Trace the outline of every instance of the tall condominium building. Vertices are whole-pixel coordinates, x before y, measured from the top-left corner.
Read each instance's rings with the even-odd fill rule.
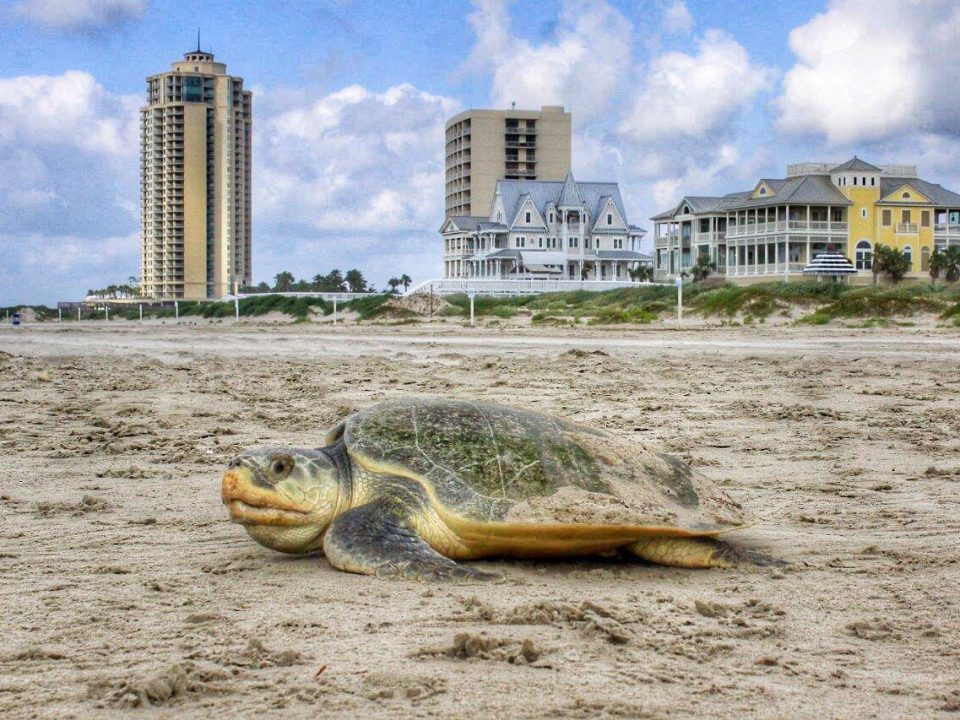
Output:
[[[183,60],[173,63],[171,71],[147,77],[147,104],[141,108],[141,289],[144,295],[160,299],[215,299],[251,283],[251,171],[252,93],[243,90],[243,78],[228,76],[225,64],[214,61],[213,54],[198,50],[186,53]]]
[[[450,119],[445,126],[445,216],[485,216],[489,214],[498,180],[564,180],[571,166],[571,115],[560,106],[543,106],[540,111],[514,110],[467,110]]]

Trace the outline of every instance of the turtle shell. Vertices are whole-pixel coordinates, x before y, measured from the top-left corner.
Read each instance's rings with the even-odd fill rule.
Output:
[[[342,438],[352,460],[368,471],[402,476],[421,482],[432,499],[454,514],[471,520],[545,524],[570,523],[671,527],[714,532],[744,524],[742,510],[722,490],[680,460],[596,429],[543,414],[485,403],[431,398],[414,398],[380,404],[353,415],[331,433],[327,441]]]

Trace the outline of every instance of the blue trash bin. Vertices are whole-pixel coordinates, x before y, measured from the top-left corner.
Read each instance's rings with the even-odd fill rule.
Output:
[[[13,313],[11,321],[13,326],[20,326],[21,322],[21,314],[22,313],[18,312]]]

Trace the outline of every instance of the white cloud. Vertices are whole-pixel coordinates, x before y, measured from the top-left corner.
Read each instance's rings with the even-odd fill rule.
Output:
[[[956,69],[960,64],[960,6],[953,0],[833,0],[826,11],[790,33],[789,43],[798,60],[784,78],[782,95],[774,102],[779,114],[777,126],[786,133],[820,135],[832,144],[879,140],[914,131],[960,136],[960,87],[956,82]]]
[[[632,107],[620,124],[620,132],[637,142],[650,142],[683,136],[699,138],[723,128],[752,102],[757,94],[770,87],[773,75],[771,70],[752,64],[745,48],[720,30],[711,29],[698,41],[696,55],[679,52],[668,52],[657,57],[641,69],[639,84]]]
[[[0,143],[52,146],[70,146],[82,151],[117,157],[136,156],[138,125],[136,111],[139,100],[136,96],[120,96],[107,92],[88,72],[68,71],[59,76],[22,76],[0,80]]]
[[[680,34],[685,34],[690,32],[693,28],[694,24],[694,20],[683,0],[673,0],[664,8],[663,15],[663,26],[665,31],[669,33]]]
[[[47,302],[81,296],[87,283],[107,284],[137,272],[139,194],[137,97],[111,94],[86,72],[68,71],[61,75],[0,78],[0,257],[4,257],[0,281],[0,293],[8,303],[32,299]]]
[[[138,19],[145,13],[150,0],[24,0],[14,6],[15,12],[26,19],[58,31],[69,31],[88,32],[100,30],[107,27]]]
[[[380,286],[392,274],[403,273],[422,278],[440,271],[438,230],[444,214],[444,177],[443,136],[445,121],[459,109],[455,100],[421,91],[409,84],[401,84],[379,92],[355,84],[312,100],[301,93],[274,95],[259,91],[256,97],[254,192],[255,278],[268,279],[284,268],[306,277],[338,267],[358,267]]]
[[[605,2],[583,3],[565,0],[552,39],[537,44],[513,34],[505,0],[474,0],[475,11],[468,16],[476,38],[467,67],[476,71],[489,71],[492,77],[491,100],[495,107],[507,107],[514,100],[520,108],[537,109],[542,105],[563,105],[573,111],[575,120],[579,122],[601,115],[614,101],[618,87],[630,66],[630,45],[632,26],[627,19]]]

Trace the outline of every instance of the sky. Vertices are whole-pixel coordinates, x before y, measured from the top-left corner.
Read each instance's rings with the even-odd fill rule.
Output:
[[[269,281],[283,269],[305,278],[337,268],[359,268],[378,287],[403,272],[418,280],[440,276],[443,209],[443,125],[461,109],[562,104],[573,113],[573,171],[578,180],[619,181],[630,222],[652,230],[648,217],[675,205],[683,195],[719,194],[752,188],[759,177],[782,177],[789,162],[847,160],[855,154],[873,163],[918,164],[922,178],[960,191],[960,41],[960,4],[954,0],[780,0],[768,4],[728,0],[389,0],[205,0],[6,0],[0,6],[0,306],[78,299],[89,289],[124,283],[139,272],[138,114],[148,75],[166,70],[199,40],[254,92],[253,197],[254,282]]]

